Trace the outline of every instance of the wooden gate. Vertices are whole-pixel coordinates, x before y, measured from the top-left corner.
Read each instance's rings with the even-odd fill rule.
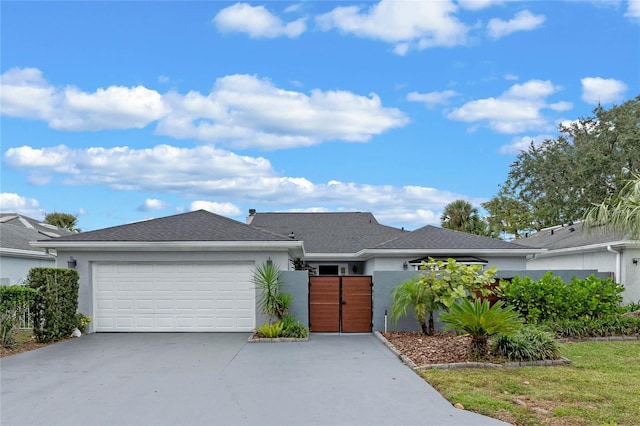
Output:
[[[311,332],[342,332],[346,333],[363,332],[372,332],[372,278],[368,276],[311,276],[309,282],[309,326]]]

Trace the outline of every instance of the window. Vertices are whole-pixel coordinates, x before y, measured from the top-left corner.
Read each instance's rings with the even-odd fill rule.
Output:
[[[319,265],[318,270],[319,275],[338,275],[338,265]]]

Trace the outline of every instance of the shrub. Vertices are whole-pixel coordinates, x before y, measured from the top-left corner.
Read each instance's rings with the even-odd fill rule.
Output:
[[[617,315],[613,315],[595,319],[576,319],[556,321],[551,321],[543,323],[544,327],[558,338],[572,338],[601,337],[627,335],[636,335],[640,334],[640,317],[625,316]]]
[[[495,336],[492,342],[492,353],[513,361],[531,361],[551,359],[558,359],[560,356],[559,347],[552,333],[545,331],[539,327],[528,325],[517,331],[512,335],[499,334]]]
[[[273,338],[282,337],[283,333],[283,327],[282,322],[276,322],[272,323],[265,323],[257,327],[256,328],[257,333],[263,337],[268,338]]]
[[[308,337],[309,332],[307,328],[299,321],[295,320],[295,318],[290,315],[285,315],[282,320],[283,330],[283,337],[298,338],[304,338]]]
[[[619,312],[622,299],[621,293],[625,290],[623,285],[614,282],[611,278],[601,279],[592,275],[584,279],[573,278],[570,283],[565,284],[559,276],[552,276],[552,272],[549,272],[536,282],[529,277],[514,277],[511,282],[502,281],[500,285],[503,300],[521,314],[528,323],[536,323],[550,320],[555,321],[567,319],[586,318],[596,318],[610,315]]]
[[[15,335],[19,328],[21,322],[33,303],[37,291],[31,288],[19,285],[5,286],[0,287],[0,344],[4,347],[13,347],[15,343]]]
[[[77,271],[73,269],[51,268],[32,268],[27,276],[26,285],[37,290],[33,308],[34,335],[38,342],[47,342],[59,340],[70,336],[77,325],[76,314],[78,306],[78,281],[79,277]]]
[[[78,312],[77,314],[76,312],[76,326],[80,332],[84,334],[85,333],[88,326],[91,322],[91,317]]]
[[[473,302],[468,299],[464,299],[456,304],[451,306],[450,311],[440,315],[439,319],[447,324],[445,331],[454,328],[462,330],[472,336],[471,347],[472,356],[477,359],[486,358],[488,338],[493,335],[499,333],[508,334],[513,332],[521,327],[522,321],[518,314],[509,306],[503,307],[503,301],[498,301],[492,307],[487,300],[475,299]]]
[[[640,300],[636,301],[638,302],[631,302],[623,306],[623,311],[627,312],[631,312],[640,311]]]

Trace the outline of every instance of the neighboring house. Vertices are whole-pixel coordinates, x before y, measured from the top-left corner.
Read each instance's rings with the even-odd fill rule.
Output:
[[[70,235],[69,231],[14,213],[0,213],[0,285],[6,285],[21,284],[26,278],[30,269],[34,267],[54,267],[56,263],[56,251],[30,246],[31,241]]]
[[[89,331],[249,331],[265,320],[256,309],[256,290],[252,280],[255,266],[270,261],[284,271],[285,290],[293,294],[294,302],[290,311],[313,331],[367,332],[385,329],[385,313],[389,310],[391,288],[414,275],[421,260],[430,257],[453,257],[465,262],[479,263],[509,269],[525,269],[527,255],[540,254],[543,250],[474,235],[428,226],[411,232],[379,224],[372,213],[257,213],[252,209],[246,224],[201,210],[172,216],[103,229],[35,243],[39,247],[58,250],[58,264],[64,267],[71,256],[75,259],[80,277],[79,311],[94,318]],[[417,325],[409,321],[392,326],[398,329],[415,329]]]
[[[517,240],[519,244],[537,248],[545,248],[544,252],[531,255],[527,261],[527,270],[573,270],[577,272],[585,270],[593,270],[613,277],[615,281],[625,285],[625,291],[623,295],[625,302],[635,302],[640,300],[640,241],[628,239],[623,235],[608,231],[604,229],[595,229],[590,232],[583,229],[583,224],[580,222],[543,229],[534,235]]]

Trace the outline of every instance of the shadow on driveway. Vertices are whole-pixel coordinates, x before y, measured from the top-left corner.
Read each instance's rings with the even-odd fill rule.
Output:
[[[373,335],[314,335],[305,343],[247,343],[248,333],[121,333],[117,334],[94,334],[3,359],[0,368],[1,377],[0,424],[5,425],[500,425],[499,421],[456,409],[393,354]]]

